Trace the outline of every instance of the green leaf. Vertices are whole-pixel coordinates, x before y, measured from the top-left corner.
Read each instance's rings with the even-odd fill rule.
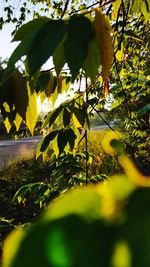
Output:
[[[2,83],[6,80],[11,76],[15,69],[15,63],[24,56],[28,53],[34,39],[36,34],[36,32],[29,34],[25,36],[25,37],[17,47],[12,54],[8,62],[7,68],[5,70],[4,75],[2,81]]]
[[[146,105],[138,111],[138,116],[142,117],[140,116],[142,116],[150,110],[150,103]]]
[[[28,105],[26,113],[26,124],[30,131],[33,136],[34,130],[34,128],[36,124],[38,116],[37,105],[37,96],[35,92],[32,92],[30,87],[28,83],[27,86],[28,90],[28,94],[29,100]]]
[[[41,153],[42,152],[46,151],[51,141],[54,140],[54,139],[57,135],[58,134],[58,130],[54,130],[56,131],[53,131],[46,135],[42,140],[39,145],[39,149]]]
[[[29,98],[27,88],[26,82],[22,75],[22,74],[17,71],[15,71],[14,75],[10,78],[12,79],[12,88],[13,102],[15,106],[16,111],[24,120],[27,109]]]
[[[66,127],[70,124],[71,114],[70,110],[68,108],[64,108],[63,115],[63,121],[64,127]]]
[[[74,149],[75,141],[75,140],[77,137],[73,130],[71,129],[72,128],[68,129],[67,135],[67,139],[69,143],[70,149],[73,150]]]
[[[63,152],[65,147],[67,144],[66,131],[62,129],[61,129],[58,134],[57,142],[58,144],[59,151],[59,155]]]
[[[56,48],[53,54],[53,59],[57,75],[59,75],[66,61],[65,59],[64,50],[64,46],[66,38],[66,35]]]
[[[14,106],[15,107],[15,111],[24,119],[25,119],[26,109],[27,111],[28,99],[28,94],[27,89],[26,82],[22,75],[19,71],[16,70],[8,80],[4,82],[2,86],[0,86],[0,104],[3,104],[5,101],[10,107]],[[2,71],[1,75],[4,75],[2,74],[6,71]]]
[[[41,128],[44,128],[48,125],[50,128],[55,121],[59,115],[63,108],[63,105],[60,105],[59,107],[55,109],[51,112],[49,114],[46,118],[43,124],[43,127]]]
[[[100,54],[98,45],[95,39],[94,39],[90,41],[89,44],[87,57],[84,63],[83,69],[85,70],[85,73],[87,77],[90,77],[92,83],[94,84],[96,79],[96,76],[98,72],[98,69],[100,65]]]
[[[42,91],[48,87],[49,82],[51,78],[51,76],[50,72],[41,72],[39,77],[35,86],[35,89],[37,93],[40,91]]]
[[[38,32],[49,20],[50,22],[50,19],[46,17],[40,17],[38,18],[33,20],[28,22],[29,23],[24,24],[23,26],[19,28],[15,35],[13,39],[13,41],[19,41],[24,39],[24,37],[35,32]]]
[[[86,114],[86,112],[84,108],[81,109],[81,108],[74,107],[73,110],[73,112],[76,117],[78,121],[81,125],[83,127],[85,122]]]
[[[69,19],[68,30],[68,35],[65,44],[65,56],[72,75],[72,81],[74,81],[79,72],[80,68],[82,68],[82,67],[87,55],[88,45],[92,32],[92,26],[91,21],[87,18],[83,16],[72,16],[70,20]]]
[[[29,50],[27,55],[28,59],[29,69],[30,75],[33,75],[36,71],[40,69],[40,68],[49,58],[53,53],[58,44],[60,43],[65,34],[66,30],[66,25],[64,21],[58,20],[50,20],[39,30]]]

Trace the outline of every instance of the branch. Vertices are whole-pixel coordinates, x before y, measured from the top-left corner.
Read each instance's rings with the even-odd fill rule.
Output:
[[[69,1],[71,0],[66,0],[66,1],[63,12],[62,11],[61,20],[63,18],[65,14],[68,7]]]
[[[90,10],[91,11],[87,11],[87,9],[90,9],[94,7],[99,4],[100,9],[101,8],[112,3],[116,1],[117,0],[107,0],[109,1],[104,2],[106,3],[100,4],[101,1],[97,1],[96,3],[90,5],[85,8],[82,8],[82,9],[70,12],[69,16],[70,15],[75,14],[80,12],[86,10],[86,12],[81,14],[86,14],[92,11]]]

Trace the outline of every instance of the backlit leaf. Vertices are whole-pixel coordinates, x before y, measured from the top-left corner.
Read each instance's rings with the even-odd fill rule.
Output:
[[[46,88],[47,88],[48,85],[50,80],[51,76],[50,72],[41,72],[36,84],[35,88],[37,93],[40,91],[42,91]]]
[[[50,20],[39,30],[29,50],[27,55],[28,57],[29,71],[32,76],[49,58],[53,53],[55,49],[64,36],[66,31],[66,23],[60,20]]]
[[[34,128],[36,124],[38,116],[37,105],[37,97],[36,93],[31,91],[31,89],[29,85],[29,82],[27,85],[28,90],[28,94],[29,100],[27,109],[26,114],[26,124],[30,131],[33,136],[34,130]]]
[[[20,127],[22,120],[21,116],[17,113],[15,118],[14,123],[16,127],[17,132],[18,131]]]
[[[53,59],[57,75],[59,75],[66,61],[65,59],[64,50],[64,46],[66,38],[66,35],[63,39],[58,45],[55,50],[53,54]]]
[[[59,107],[55,109],[51,112],[49,114],[46,118],[43,124],[43,128],[44,128],[48,125],[50,128],[55,121],[59,115],[63,108],[63,105],[60,105]]]
[[[112,66],[113,58],[113,45],[111,33],[111,27],[108,18],[105,14],[102,13],[101,9],[97,8],[96,10],[95,21],[95,28],[96,38],[99,46],[100,52],[100,61],[102,65],[102,73],[104,80],[107,79],[108,79],[110,70]]]
[[[84,63],[83,69],[85,70],[85,73],[87,77],[90,77],[92,83],[94,83],[96,79],[96,76],[98,72],[98,69],[100,65],[100,53],[98,45],[96,41],[94,40],[96,39],[92,39],[91,41],[90,39],[88,50],[87,57]]]
[[[55,131],[53,131],[46,135],[42,140],[39,145],[39,148],[41,152],[45,152],[43,151],[47,150],[48,147],[51,141],[57,136],[58,132],[56,129]]]
[[[28,23],[25,24],[20,27],[16,33],[13,39],[13,41],[18,41],[23,40],[24,37],[29,34],[34,32],[38,32],[50,19],[46,17],[40,17],[38,18],[33,20],[28,22]]]
[[[92,31],[92,26],[91,21],[87,18],[83,16],[72,16],[69,21],[68,28],[68,35],[65,44],[65,54],[66,60],[69,66],[72,76],[72,81],[74,81],[79,72],[80,68],[82,68],[84,62],[86,58],[88,49],[88,43],[90,39]]]
[[[11,232],[11,233],[6,239],[4,243],[3,250],[4,248],[3,259],[3,267],[7,267],[11,266],[11,261],[14,256],[16,253],[19,247],[21,241],[25,233],[23,229],[21,228],[19,228],[15,230]]]
[[[115,18],[116,20],[118,13],[121,3],[121,0],[116,0],[116,1],[112,3],[113,7],[114,10],[112,14],[114,20]]]
[[[31,33],[25,36],[24,38],[14,51],[9,59],[7,67],[5,70],[2,82],[3,82],[9,78],[14,71],[15,69],[15,63],[29,52],[30,47],[31,49],[32,43],[36,35],[36,32],[32,32],[34,33]]]

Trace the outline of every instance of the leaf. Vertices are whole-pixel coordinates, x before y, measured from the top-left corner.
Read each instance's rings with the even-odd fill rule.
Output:
[[[25,115],[27,110],[28,102],[28,92],[26,82],[22,75],[19,71],[15,71],[15,72],[11,78],[12,82],[11,86],[12,86],[13,103],[14,103],[16,111],[23,119],[25,119]]]
[[[59,75],[57,79],[57,88],[58,94],[61,94],[62,90],[62,75]]]
[[[49,82],[46,88],[45,89],[46,94],[49,98],[56,90],[57,84],[57,78],[55,77],[54,76],[52,72],[50,72],[50,77]]]
[[[65,57],[71,72],[72,77],[72,81],[74,81],[79,72],[80,68],[82,68],[84,62],[86,58],[88,49],[88,44],[91,37],[92,31],[92,26],[91,21],[87,18],[83,16],[77,16],[75,15],[70,18],[68,26],[68,35],[65,44]]]
[[[24,39],[24,37],[28,35],[33,33],[34,32],[38,32],[49,20],[50,22],[50,19],[46,17],[40,17],[38,18],[33,20],[21,26],[16,33],[13,39],[13,41],[19,41]]]
[[[63,121],[64,127],[66,127],[70,124],[71,114],[70,110],[66,107],[65,109],[64,107],[63,116]]]
[[[58,135],[57,140],[59,151],[59,155],[61,155],[61,154],[64,150],[65,146],[67,145],[67,141],[66,134],[65,130],[61,129],[61,131],[60,129]]]
[[[150,21],[150,1],[148,0],[134,0],[131,2],[130,9],[131,13],[135,15],[141,15],[141,13],[142,13],[146,21]]]
[[[17,47],[14,51],[9,59],[7,67],[5,70],[4,75],[2,81],[3,84],[12,74],[15,70],[15,62],[16,64],[18,60],[22,58],[20,57],[26,56],[29,51],[33,41],[36,35],[36,32],[29,34],[25,36],[25,37]]]
[[[114,11],[113,11],[112,15],[113,19],[117,19],[119,9],[121,4],[121,0],[117,0],[112,3]]]
[[[31,92],[31,87],[30,89],[29,83],[27,84],[28,94],[29,100],[27,109],[26,114],[26,124],[30,131],[33,136],[34,130],[34,128],[36,124],[38,116],[37,105],[37,97],[35,92]]]
[[[113,58],[113,43],[111,33],[111,27],[108,18],[105,14],[102,13],[101,9],[97,8],[96,10],[95,21],[95,29],[96,39],[98,43],[100,51],[100,61],[102,65],[102,73],[104,80],[107,79],[108,79],[110,70],[112,66]]]
[[[9,133],[12,126],[10,122],[8,117],[7,116],[4,120],[4,124],[7,131],[7,133]]]
[[[25,79],[20,72],[16,70],[8,80],[4,82],[2,86],[0,86],[0,104],[2,104],[6,102],[10,107],[14,106],[15,107],[15,111],[24,119],[25,119],[26,109],[27,111],[28,99],[28,94],[27,90],[26,81]],[[5,71],[2,72],[2,73],[3,74]]]
[[[40,68],[53,53],[58,44],[60,43],[65,34],[66,30],[66,25],[64,21],[60,20],[50,20],[39,30],[27,54],[29,67],[29,71],[30,75],[33,75],[36,71],[40,69]]]
[[[9,234],[5,240],[3,247],[3,266],[7,267],[10,266],[11,266],[11,262],[12,260],[19,248],[19,246],[25,234],[25,232],[21,227],[14,230]]]
[[[51,112],[49,114],[46,118],[43,124],[43,127],[41,128],[44,128],[48,125],[50,128],[55,121],[59,115],[60,113],[63,109],[63,105],[60,105],[59,107],[55,109]]]
[[[47,88],[48,85],[50,80],[51,76],[50,72],[41,72],[39,77],[35,86],[35,89],[37,93],[42,91],[46,88]]]
[[[39,148],[37,148],[41,151],[39,152],[43,152],[46,151],[50,143],[54,138],[55,140],[56,135],[57,137],[58,131],[59,130],[54,130],[56,131],[53,131],[46,135],[42,140],[39,145]]]
[[[66,35],[58,45],[55,50],[53,54],[53,59],[57,75],[59,75],[62,69],[65,64],[66,61],[64,53],[64,46],[66,38]]]
[[[21,116],[17,113],[15,118],[14,123],[16,127],[17,132],[18,131],[20,127],[22,120]]]
[[[77,137],[73,130],[70,128],[69,127],[67,134],[67,139],[69,143],[70,149],[73,150],[74,149],[75,141],[75,140]]]
[[[73,110],[73,112],[75,116],[78,121],[78,123],[81,124],[79,125],[83,127],[85,122],[86,114],[86,112],[84,108],[81,109],[81,108],[74,107]],[[74,121],[77,126],[77,123],[74,117],[73,119]]]
[[[92,83],[94,84],[96,79],[96,76],[98,72],[98,69],[100,65],[100,54],[98,45],[96,41],[94,40],[96,39],[92,39],[89,43],[88,51],[86,60],[85,60],[83,68],[85,71],[86,76],[89,77],[90,77]]]
[[[140,116],[142,116],[150,110],[150,103],[146,105],[138,111],[138,116],[142,117]]]

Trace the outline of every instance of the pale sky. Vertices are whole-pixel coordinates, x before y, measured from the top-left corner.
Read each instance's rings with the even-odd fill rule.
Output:
[[[12,38],[11,33],[14,29],[14,25],[9,24],[5,24],[7,25],[4,25],[2,30],[0,30],[0,56],[2,59],[6,59],[6,58],[10,57],[10,56],[18,44],[18,42],[11,42]]]

